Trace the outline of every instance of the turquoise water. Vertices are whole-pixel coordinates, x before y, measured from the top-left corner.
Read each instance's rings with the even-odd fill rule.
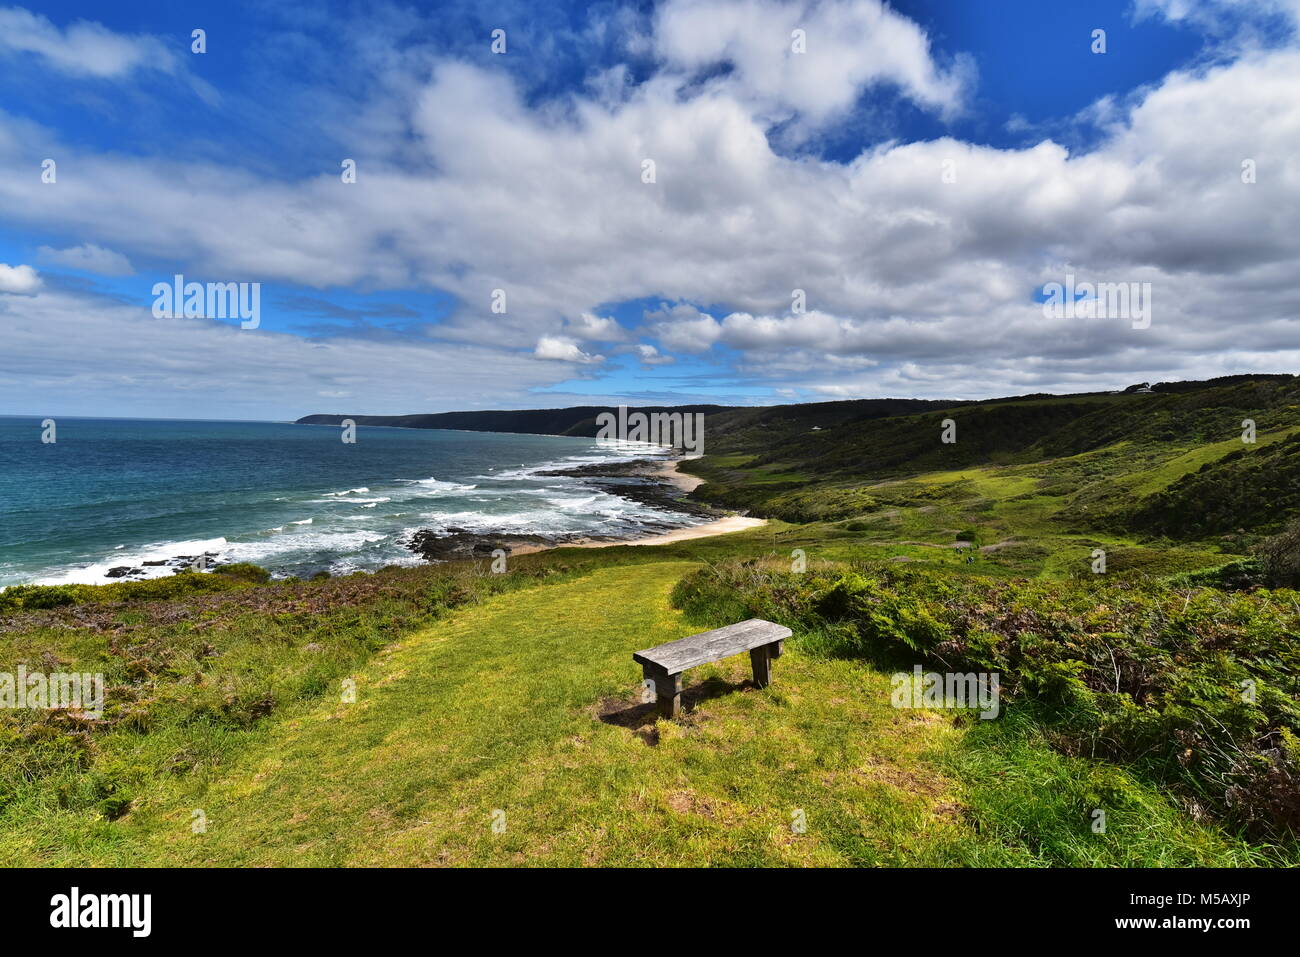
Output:
[[[458,527],[472,531],[636,537],[647,523],[685,525],[693,520],[601,492],[574,478],[542,477],[539,470],[635,457],[639,449],[605,447],[583,438],[360,427],[355,444],[343,444],[339,427],[271,423],[57,418],[57,442],[43,444],[40,418],[0,416],[0,586],[30,582],[103,582],[108,568],[215,551],[219,561],[252,561],[280,574],[308,574],[325,568],[335,574],[422,561],[400,543],[414,529]],[[151,566],[148,574],[171,574],[170,568]]]

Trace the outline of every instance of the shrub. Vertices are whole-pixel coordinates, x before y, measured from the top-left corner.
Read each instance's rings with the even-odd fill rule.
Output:
[[[1292,520],[1283,532],[1264,541],[1257,547],[1256,552],[1266,580],[1271,586],[1278,587],[1300,588],[1300,518]]]
[[[213,573],[246,582],[261,583],[269,582],[272,573],[254,563],[234,563],[226,565],[215,566]],[[327,572],[325,577],[329,577]]]
[[[79,595],[82,586],[72,585],[42,586],[34,585],[17,585],[5,589],[0,595],[0,611],[27,609],[47,609],[75,603],[80,600]]]
[[[93,585],[76,584],[49,586],[27,585],[12,586],[0,592],[0,613],[58,608],[68,605],[172,600],[190,595],[228,591],[265,583],[270,580],[270,573],[256,565],[245,563],[217,566],[210,575],[187,570],[167,577]]]
[[[1234,561],[1214,568],[1185,572],[1170,579],[1170,585],[1185,587],[1212,587],[1228,590],[1241,590],[1259,587],[1266,584],[1266,573],[1259,561],[1253,558]]]

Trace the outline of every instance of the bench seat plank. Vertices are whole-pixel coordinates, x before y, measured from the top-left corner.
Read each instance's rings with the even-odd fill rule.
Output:
[[[760,619],[752,619],[698,634],[634,653],[633,657],[635,661],[654,670],[661,670],[669,675],[678,674],[690,668],[784,640],[792,635],[791,629]]]

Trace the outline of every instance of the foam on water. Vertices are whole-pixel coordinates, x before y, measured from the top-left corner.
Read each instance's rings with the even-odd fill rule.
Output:
[[[286,444],[314,440],[315,433],[275,425],[277,430],[223,486],[196,461],[191,499],[142,493],[127,504],[144,513],[155,535],[136,544],[123,540],[132,530],[113,509],[113,495],[103,496],[101,513],[73,528],[85,530],[84,541],[61,563],[15,561],[10,554],[0,566],[0,585],[33,582],[42,584],[104,583],[109,569],[125,565],[140,570],[132,578],[171,576],[173,566],[143,564],[211,553],[216,563],[251,562],[268,567],[275,575],[306,574],[325,567],[335,574],[424,561],[403,544],[416,530],[461,528],[480,535],[496,532],[636,538],[646,526],[691,525],[699,520],[679,513],[671,513],[597,489],[580,477],[538,474],[592,464],[619,462],[665,454],[665,448],[638,443],[608,443],[568,438],[472,434],[461,454],[448,438],[402,430],[361,431],[372,456],[388,442],[401,452],[390,479],[378,479],[374,470],[343,475],[333,445],[313,446],[301,469],[276,484],[249,490],[247,475],[260,477]],[[221,534],[165,537],[170,525],[181,531],[187,522]],[[97,522],[119,531],[96,549],[89,543]],[[482,461],[499,445],[510,465]],[[177,425],[132,424],[141,430],[174,429]],[[180,467],[171,461],[154,467],[157,475]],[[426,448],[424,470],[409,467]],[[81,503],[71,499],[54,507],[78,508]],[[379,512],[380,504],[397,505],[393,511]]]
[[[98,584],[111,580],[106,575],[111,568],[122,566],[141,567],[144,579],[169,576],[174,573],[170,567],[159,565],[148,566],[143,563],[153,561],[165,561],[182,556],[197,556],[210,553],[218,553],[228,545],[225,538],[203,539],[151,544],[136,550],[113,555],[111,559],[65,569],[36,579],[31,583],[43,585],[76,584]]]

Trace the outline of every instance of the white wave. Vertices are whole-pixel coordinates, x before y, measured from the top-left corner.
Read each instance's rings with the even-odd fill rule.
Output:
[[[600,493],[586,496],[573,498],[555,497],[549,497],[544,500],[549,504],[564,511],[581,511],[604,497]]]
[[[476,488],[475,484],[465,484],[443,481],[431,477],[425,479],[411,480],[411,484],[417,485],[425,488],[437,491],[468,491]]]
[[[639,443],[599,443],[547,461],[513,467],[489,466],[484,474],[458,481],[431,477],[418,479],[395,478],[372,488],[363,486],[275,498],[283,509],[315,511],[315,516],[289,521],[284,514],[268,516],[283,523],[272,527],[227,529],[228,538],[111,546],[112,554],[92,562],[87,554],[81,566],[44,571],[40,584],[105,583],[108,569],[124,565],[141,570],[132,578],[170,576],[171,565],[143,566],[144,561],[165,561],[183,555],[215,553],[219,562],[248,561],[288,571],[328,565],[336,573],[377,568],[384,564],[420,564],[422,559],[399,544],[402,524],[417,523],[406,535],[420,528],[444,529],[458,526],[483,535],[494,531],[551,534],[594,534],[634,537],[647,520],[657,525],[695,525],[693,518],[641,504],[594,487],[581,477],[539,474],[588,464],[613,463],[650,457],[666,449]],[[378,503],[398,503],[397,513],[375,513]]]
[[[135,578],[154,578],[170,576],[173,572],[171,567],[164,565],[144,566],[146,561],[165,561],[181,556],[194,556],[210,553],[220,556],[228,543],[224,536],[219,538],[158,543],[142,546],[140,550],[123,555],[114,555],[112,559],[64,569],[52,575],[35,579],[32,583],[41,585],[78,584],[102,584],[116,580],[107,578],[108,571],[114,567],[127,566],[140,569],[141,573]]]
[[[324,554],[345,555],[366,545],[381,541],[390,537],[388,533],[371,529],[328,532],[323,531],[282,536],[258,541],[230,543],[220,556],[225,560],[263,564],[269,560],[283,560],[296,557],[305,560]]]

